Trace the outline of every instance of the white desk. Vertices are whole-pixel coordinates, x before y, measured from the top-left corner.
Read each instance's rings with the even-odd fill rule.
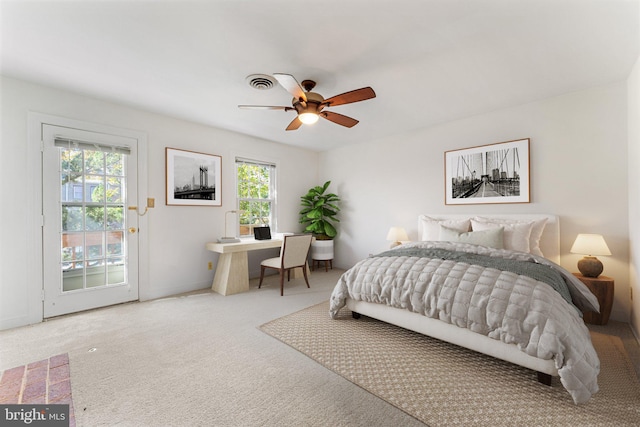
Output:
[[[218,263],[212,285],[212,290],[225,296],[241,292],[245,292],[249,290],[248,258],[248,251],[255,250],[281,247],[283,239],[259,240],[251,239],[243,239],[238,243],[206,243],[206,249],[220,254]]]
[[[248,251],[273,248],[280,248],[284,239],[277,237],[270,240],[256,240],[252,238],[244,239],[238,243],[206,243],[206,249],[220,254],[218,263],[212,285],[212,290],[225,296],[248,291],[249,287]],[[294,278],[299,275],[294,270]]]

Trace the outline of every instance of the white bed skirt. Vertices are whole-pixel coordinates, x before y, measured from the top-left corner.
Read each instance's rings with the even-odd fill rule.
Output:
[[[347,298],[346,307],[354,312],[392,324],[447,342],[469,349],[552,376],[559,376],[554,360],[544,360],[529,355],[518,349],[515,344],[508,344],[451,324],[416,313],[380,304],[358,301]]]

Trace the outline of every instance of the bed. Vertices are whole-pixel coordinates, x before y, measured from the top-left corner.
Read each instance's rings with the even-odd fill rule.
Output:
[[[330,301],[330,315],[334,319],[344,306],[352,311],[354,318],[365,315],[537,371],[539,381],[550,386],[552,378],[557,376],[576,404],[585,403],[598,391],[597,379],[600,363],[583,320],[581,310],[599,311],[598,301],[585,285],[559,265],[559,221],[555,215],[420,215],[418,222],[419,241],[406,243],[360,261],[341,276],[332,293]]]

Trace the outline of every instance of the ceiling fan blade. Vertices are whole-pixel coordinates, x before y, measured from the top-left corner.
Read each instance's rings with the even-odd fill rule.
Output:
[[[244,109],[249,109],[270,110],[282,110],[287,111],[295,109],[293,107],[281,106],[270,106],[248,105],[238,105],[239,108]]]
[[[307,100],[304,90],[295,78],[295,77],[289,74],[278,73],[274,73],[272,77],[275,77],[279,83],[284,88],[297,99],[301,99],[306,102]]]
[[[322,111],[319,115],[324,118],[337,124],[350,128],[354,126],[359,123],[359,121],[350,117],[340,114],[332,112],[326,111]]]
[[[366,87],[359,89],[355,90],[334,96],[324,100],[323,104],[330,106],[334,106],[352,103],[377,97],[374,91],[371,87]]]
[[[296,116],[286,129],[286,131],[296,130],[303,124],[299,119],[297,116]]]

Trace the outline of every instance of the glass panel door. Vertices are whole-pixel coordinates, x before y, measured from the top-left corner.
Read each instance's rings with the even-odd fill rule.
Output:
[[[126,167],[127,155],[119,152],[105,152],[101,150],[82,148],[67,140],[69,146],[58,146],[60,166],[59,178],[61,194],[61,267],[63,292],[125,283],[126,271],[125,210]]]
[[[138,299],[137,276],[137,216],[127,210],[127,199],[137,194],[135,169],[136,159],[135,140],[74,129],[62,128],[46,125],[44,129],[43,170],[44,255],[45,289],[45,317],[68,313]]]

